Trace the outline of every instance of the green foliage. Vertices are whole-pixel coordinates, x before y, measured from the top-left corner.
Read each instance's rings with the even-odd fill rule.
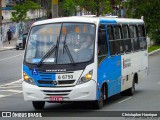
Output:
[[[129,0],[131,1],[124,4],[124,5],[127,9],[127,15],[128,17],[137,18],[141,18],[141,16],[144,16],[145,26],[146,24],[147,32],[148,36],[150,36],[152,40],[156,41],[156,42],[160,43],[160,33],[159,35],[160,27],[160,0],[153,0],[155,1],[151,0]]]
[[[87,3],[86,0],[81,0],[79,1],[80,3],[79,4],[81,8],[83,8],[87,11],[89,11],[93,14],[98,15],[96,16],[107,14],[107,13],[110,14],[111,13],[111,9],[110,0],[87,0]]]
[[[101,15],[108,13],[108,14],[112,12],[111,11],[110,0],[86,0],[88,1],[84,0],[62,0],[60,1],[59,2],[59,16],[71,16],[73,13],[80,12],[84,9],[87,12],[91,12],[91,14],[94,14],[98,16]],[[80,11],[77,11],[76,7],[79,7],[80,9]]]
[[[11,20],[15,22],[20,22],[21,20],[21,22],[26,20],[30,18],[27,17],[27,12],[30,10],[40,9],[41,7],[37,4],[29,0],[27,0],[22,4],[18,4],[14,6],[13,5],[13,10],[15,10],[15,12],[12,12],[12,16]]]
[[[155,46],[148,47],[148,53],[149,53],[155,50],[160,49],[160,46],[158,45],[153,45]]]
[[[75,4],[76,4],[74,0],[65,0],[61,2],[59,2],[59,16],[71,16],[75,11],[75,6],[76,8]]]

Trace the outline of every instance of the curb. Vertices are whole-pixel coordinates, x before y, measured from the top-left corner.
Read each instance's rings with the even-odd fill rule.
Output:
[[[160,52],[160,49],[158,49],[149,53],[148,54],[149,56],[154,54],[158,52]]]

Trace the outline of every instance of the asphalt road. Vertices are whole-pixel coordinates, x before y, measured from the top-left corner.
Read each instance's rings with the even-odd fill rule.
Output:
[[[47,103],[43,111],[52,111],[52,112],[60,110],[61,111],[65,110],[68,111],[79,111],[92,110],[92,112],[96,114],[96,111],[160,111],[160,101],[159,103],[160,97],[160,53],[157,53],[149,57],[149,76],[144,80],[139,83],[136,87],[136,92],[134,96],[120,96],[119,94],[114,96],[110,98],[108,102],[101,110],[94,110],[93,111],[92,106],[87,104],[80,103],[76,104],[72,103],[73,104],[59,104]],[[19,80],[21,77],[21,67],[23,55],[23,50],[18,51],[14,50],[11,50],[7,51],[0,51],[0,85],[1,83],[0,90],[0,111],[30,111],[34,112],[35,111],[33,107],[32,106],[31,102],[24,102],[22,94],[21,81]],[[87,114],[86,112],[81,112],[76,115],[79,116],[83,116]],[[72,116],[73,112],[70,112],[68,116]],[[65,116],[65,113],[62,113],[62,116]],[[71,120],[73,118],[67,118]],[[13,81],[17,81],[18,82],[13,82]],[[78,118],[76,119],[80,119],[82,118]],[[107,118],[103,118],[101,119],[105,119]],[[85,118],[88,119],[90,118]]]
[[[21,74],[19,73],[21,73],[22,63],[23,55],[24,51],[22,50],[17,50],[19,51],[13,50],[9,50],[5,51],[0,51],[0,84],[2,84],[12,82],[21,78]]]

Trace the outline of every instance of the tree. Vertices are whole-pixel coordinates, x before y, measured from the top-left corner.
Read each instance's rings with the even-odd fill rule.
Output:
[[[30,18],[28,17],[27,16],[27,12],[30,10],[40,9],[41,7],[37,4],[29,0],[24,0],[26,1],[20,4],[15,4],[17,5],[13,6],[13,10],[14,10],[16,11],[12,12],[12,16],[11,20],[14,22],[20,22],[21,24],[20,23],[20,28],[22,31],[23,33],[22,24],[22,22],[27,20],[28,19]]]
[[[125,3],[124,6],[125,7],[127,8],[127,15],[128,17],[137,18],[141,18],[141,16],[144,16],[144,20],[146,28],[147,28],[147,32],[148,36],[150,36],[153,41],[154,39],[155,43],[160,43],[160,14],[160,0],[153,0],[155,1],[149,0],[130,0],[130,1]]]
[[[52,0],[31,0],[33,1],[41,6],[43,10],[44,10],[48,13],[44,16],[47,16],[47,18],[52,18],[51,12],[52,6]]]
[[[81,8],[81,10],[84,9],[89,12],[91,12],[91,14],[94,14],[98,16],[101,15],[107,14],[108,12],[108,14],[111,13],[111,7],[110,0],[86,0],[88,1],[84,0],[80,0],[76,2],[78,3],[78,4]]]
[[[72,14],[77,12],[76,9],[76,7],[80,7],[80,13],[81,13],[83,9],[87,12],[86,13],[90,12],[92,14],[96,14],[97,16],[102,15],[107,13],[111,13],[111,9],[110,0],[86,0],[88,1],[84,0],[60,0],[59,4],[59,8],[62,8],[59,11],[59,15],[62,16],[68,16],[72,15]]]
[[[75,10],[76,4],[74,0],[63,0],[59,1],[59,16],[72,16],[73,14],[74,12],[75,14]]]

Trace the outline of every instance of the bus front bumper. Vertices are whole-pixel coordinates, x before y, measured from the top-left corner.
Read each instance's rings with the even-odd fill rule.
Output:
[[[93,80],[90,81],[79,85],[78,85],[71,87],[59,87],[55,88],[49,87],[39,87],[35,85],[30,84],[23,81],[23,85],[22,83],[23,88],[23,92],[24,100],[27,101],[51,101],[51,99],[49,98],[56,96],[61,97],[64,99],[61,101],[89,101],[96,100],[96,91],[97,87],[96,86],[96,82]]]

